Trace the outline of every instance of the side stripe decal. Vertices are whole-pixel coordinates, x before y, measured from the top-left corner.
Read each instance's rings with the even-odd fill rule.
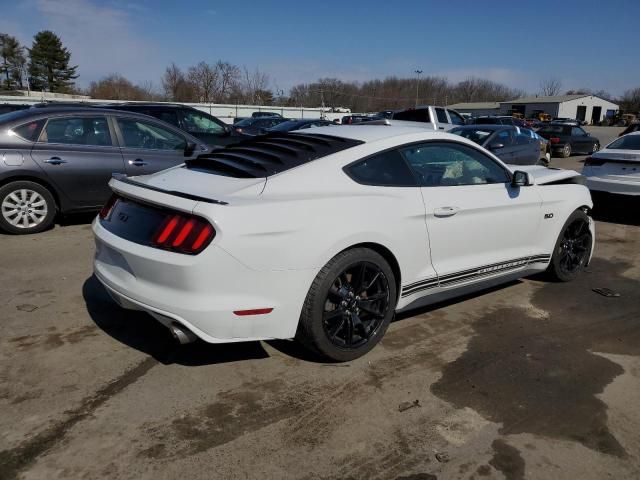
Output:
[[[534,263],[548,263],[552,255],[546,254],[539,254],[533,256],[525,257],[478,267],[437,277],[433,277],[414,282],[403,286],[401,297],[406,297],[421,291],[441,286],[447,286],[477,278],[482,278],[497,273],[516,269]]]

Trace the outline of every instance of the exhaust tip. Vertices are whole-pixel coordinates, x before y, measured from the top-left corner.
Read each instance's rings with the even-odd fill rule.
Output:
[[[176,323],[172,323],[169,328],[174,338],[181,344],[185,344],[192,343],[196,341],[198,337],[191,331],[185,327],[181,325]]]

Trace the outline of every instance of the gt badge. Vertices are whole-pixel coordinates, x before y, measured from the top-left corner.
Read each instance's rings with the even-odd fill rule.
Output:
[[[550,219],[554,217],[553,213],[548,213],[544,215],[544,219]]]

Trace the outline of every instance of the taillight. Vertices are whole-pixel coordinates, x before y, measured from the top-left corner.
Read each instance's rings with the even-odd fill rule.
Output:
[[[556,137],[550,137],[549,140],[551,143],[558,143],[560,142],[560,138]]]
[[[212,241],[215,236],[215,228],[203,218],[179,213],[170,213],[155,233],[152,243],[155,247],[187,254],[196,254],[202,251]]]
[[[604,159],[594,158],[590,156],[586,158],[584,162],[584,166],[601,166],[607,161]]]
[[[119,197],[115,194],[112,194],[112,195],[107,202],[102,208],[99,213],[99,217],[102,219],[106,219],[108,217],[117,201]]]

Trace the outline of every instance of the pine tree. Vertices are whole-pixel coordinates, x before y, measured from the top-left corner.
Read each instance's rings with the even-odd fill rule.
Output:
[[[73,85],[73,80],[79,76],[76,74],[77,66],[69,66],[70,57],[71,55],[67,48],[63,47],[61,40],[54,32],[44,30],[35,35],[32,47],[29,51],[30,60],[29,71],[31,79],[32,88],[35,90],[47,90],[51,92],[64,92],[69,90]]]
[[[0,83],[2,88],[11,89],[22,87],[22,73],[26,62],[24,53],[24,49],[19,43],[17,39],[4,33],[0,33]]]

